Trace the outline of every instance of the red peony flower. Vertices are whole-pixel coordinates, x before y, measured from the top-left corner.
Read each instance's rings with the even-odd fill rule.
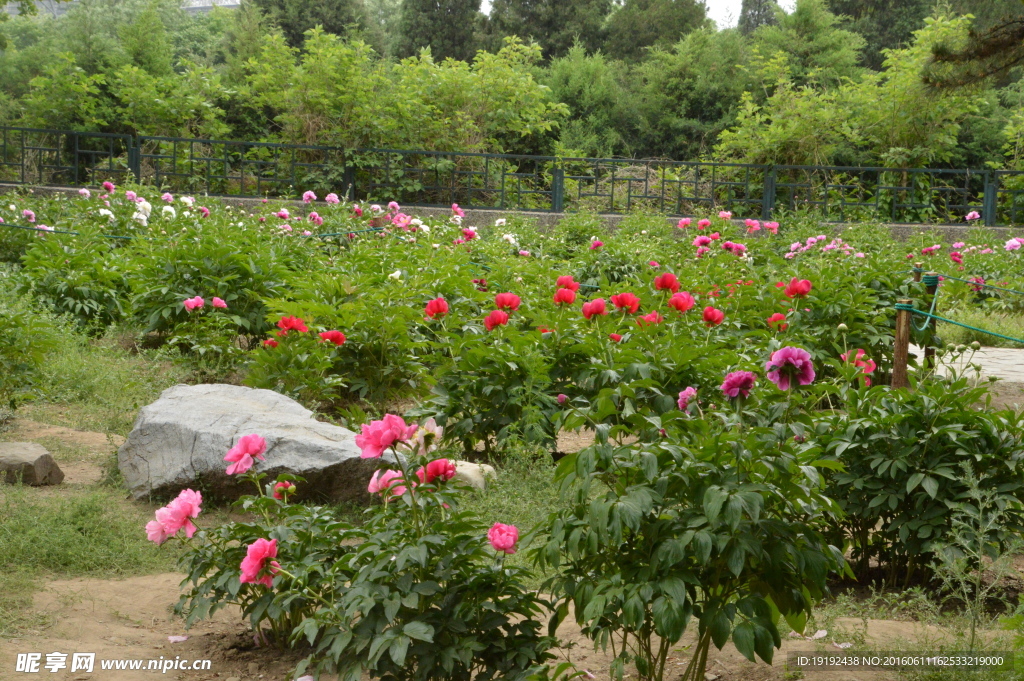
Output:
[[[342,332],[335,330],[328,331],[322,332],[319,335],[322,340],[321,342],[328,341],[337,346],[343,345],[346,341],[346,337]]]
[[[777,331],[785,331],[788,327],[788,323],[785,322],[786,318],[786,315],[781,313],[776,313],[768,317],[766,321],[769,327]]]
[[[785,287],[784,294],[787,298],[802,298],[807,296],[812,289],[812,283],[808,280],[799,280],[794,277],[789,284]]]
[[[573,291],[578,291],[580,284],[574,281],[573,277],[570,275],[564,275],[557,278],[556,282],[556,286],[560,288],[567,288]]]
[[[638,309],[640,305],[640,299],[631,292],[626,292],[611,296],[611,302],[619,309],[631,313],[635,313]]]
[[[300,332],[307,332],[308,330],[304,322],[301,318],[292,316],[288,317],[284,317],[278,322],[277,326],[282,330],[286,332],[293,330]]]
[[[445,316],[449,311],[449,306],[446,300],[442,297],[439,297],[428,302],[424,309],[424,313],[427,318],[434,319],[438,319]]]
[[[721,324],[724,320],[725,316],[723,312],[711,306],[708,306],[704,308],[702,317],[707,326],[716,326]]]
[[[655,278],[654,283],[654,288],[657,290],[668,290],[675,294],[680,288],[680,283],[677,278],[673,273],[664,273]]]
[[[582,313],[585,319],[589,320],[596,315],[607,315],[606,302],[603,298],[598,298],[584,303],[582,307]]]
[[[676,310],[681,313],[684,313],[691,309],[695,306],[695,300],[691,294],[687,292],[680,292],[674,294],[667,302],[668,306]]]
[[[521,303],[520,297],[511,293],[500,293],[495,296],[495,304],[498,309],[506,309],[510,311],[516,311],[519,307]]]
[[[487,331],[491,331],[498,326],[505,325],[509,322],[509,314],[500,310],[494,310],[484,319],[484,325]]]
[[[559,288],[553,296],[554,303],[558,305],[570,305],[574,303],[577,294],[571,289],[567,288]]]

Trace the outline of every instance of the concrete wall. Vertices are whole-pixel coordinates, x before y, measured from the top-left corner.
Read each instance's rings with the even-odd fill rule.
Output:
[[[993,234],[1004,241],[1015,236],[1024,236],[1024,227],[980,227],[935,225],[889,224],[889,228],[894,239],[903,240],[921,234],[929,234],[938,241],[949,243],[975,238],[980,233]],[[493,225],[497,218],[515,215],[532,220],[542,228],[551,228],[568,214],[560,213],[480,209],[466,209],[465,226],[485,227]],[[22,185],[0,184],[0,194],[22,190],[27,190],[40,195],[63,194],[69,196],[77,196],[77,188],[43,187],[26,188]],[[209,197],[208,201],[219,201],[224,205],[242,207],[252,212],[262,210],[264,205],[262,199],[248,198]],[[449,217],[452,212],[446,208],[438,208],[409,206],[410,212],[420,216],[428,215]],[[857,230],[859,223],[842,224],[822,223],[822,230],[838,234],[848,230]],[[614,230],[626,216],[620,215],[600,215],[607,227]],[[290,201],[294,212],[304,214],[309,207],[300,201]],[[679,218],[665,218],[670,224],[675,225]]]

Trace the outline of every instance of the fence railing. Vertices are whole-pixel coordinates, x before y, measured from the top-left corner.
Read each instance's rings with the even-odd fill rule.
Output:
[[[347,150],[335,147],[129,135],[0,127],[0,182],[39,185],[83,185],[130,178],[174,191],[233,197],[296,196],[306,190],[373,201],[396,200],[405,205],[448,206],[455,202],[465,207],[558,212],[624,213],[639,209],[686,217],[727,209],[738,218],[769,219],[780,214],[807,211],[834,222],[873,220],[914,224],[962,224],[966,214],[977,210],[987,226],[1024,223],[1024,171],[763,165],[652,160],[577,158],[499,154],[371,149]]]

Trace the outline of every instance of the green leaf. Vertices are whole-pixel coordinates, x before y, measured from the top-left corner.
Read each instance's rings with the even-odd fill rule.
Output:
[[[396,665],[403,666],[405,661],[410,642],[409,636],[399,636],[392,641],[389,647],[389,654]]]
[[[923,479],[921,485],[933,500],[937,494],[939,485],[937,480],[930,476],[928,476]]]
[[[434,628],[430,625],[424,622],[416,621],[405,624],[402,630],[404,634],[410,638],[430,643],[433,643]]]
[[[732,640],[737,650],[745,657],[752,662],[755,662],[754,652],[755,638],[754,629],[750,622],[745,621],[738,624],[732,632]]]

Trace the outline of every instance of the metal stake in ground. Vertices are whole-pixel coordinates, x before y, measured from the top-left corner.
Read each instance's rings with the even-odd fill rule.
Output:
[[[939,277],[938,272],[930,271],[925,274],[924,280],[926,285],[926,291],[933,300],[937,293]],[[930,343],[925,346],[925,364],[928,369],[934,368],[935,360],[935,346]],[[936,320],[929,317],[926,328],[931,329],[933,338],[936,328]],[[935,306],[932,305],[933,311]]]
[[[909,388],[908,369],[909,349],[911,330],[911,320],[913,300],[909,299],[899,299],[897,307],[896,317],[895,340],[892,379],[892,388]]]

